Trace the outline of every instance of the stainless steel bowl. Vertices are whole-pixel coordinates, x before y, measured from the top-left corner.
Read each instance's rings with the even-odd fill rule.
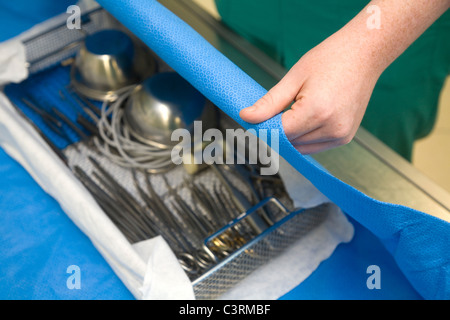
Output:
[[[163,147],[166,146],[172,146],[178,143],[177,141],[171,141],[172,132],[176,129],[181,128],[187,129],[192,134],[195,120],[202,121],[202,126],[203,130],[215,126],[217,122],[215,107],[198,91],[177,73],[173,72],[163,72],[155,75],[147,79],[140,85],[134,91],[125,105],[124,116],[124,121],[127,126],[134,137],[142,142]]]
[[[72,68],[71,82],[74,88],[83,95],[96,100],[105,100],[112,101],[117,98],[117,92],[122,88],[139,83],[144,79],[155,72],[156,62],[144,48],[131,39],[128,35],[121,31],[113,29],[106,29],[87,36],[84,42],[82,43]]]

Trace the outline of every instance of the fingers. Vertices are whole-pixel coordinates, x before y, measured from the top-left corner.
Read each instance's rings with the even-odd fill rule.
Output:
[[[326,150],[344,145],[348,143],[352,140],[352,135],[341,137],[337,137],[337,135],[333,135],[325,134],[322,127],[293,140],[289,142],[302,154],[311,154],[324,151]]]
[[[299,61],[288,73],[284,78],[252,106],[241,111],[240,116],[245,121],[256,124],[267,120],[282,112],[281,120],[285,135],[295,148],[302,154],[311,154],[323,151],[349,143],[353,137],[363,114],[356,106],[363,105],[359,96],[351,100],[343,97],[339,94],[343,91],[340,78],[334,82],[327,77],[325,80],[321,78],[307,77],[308,72]],[[332,83],[325,89],[322,84],[326,80]],[[293,102],[292,106],[287,111],[286,108]]]
[[[331,142],[335,141],[341,144],[346,144],[350,142],[354,134],[353,131],[347,130],[344,126],[336,125],[324,125],[312,131],[298,137],[289,141],[295,146],[320,143],[327,142]]]
[[[299,137],[307,134],[321,127],[322,123],[317,115],[315,110],[310,104],[307,97],[302,97],[294,103],[291,108],[283,113],[282,118],[282,123],[284,130],[285,134],[290,141],[294,140]]]
[[[306,155],[312,154],[325,151],[343,145],[339,141],[335,140],[337,141],[330,141],[318,143],[299,145],[294,145],[295,149],[301,153],[301,154]]]
[[[314,101],[309,101],[306,96],[294,103],[291,109],[283,113],[282,118],[282,123],[286,136],[294,147],[302,154],[313,154],[333,148],[344,145],[350,142],[355,133],[352,129],[348,122],[342,119],[338,120],[328,108],[324,108],[320,102]]]
[[[314,125],[310,127],[316,127],[316,128],[307,132],[304,130],[299,135],[297,132],[297,137],[293,139],[289,139],[292,145],[301,153],[305,155],[312,154],[320,152],[347,144],[351,141],[354,135],[352,131],[348,131],[345,127],[328,123],[323,123],[320,125]]]
[[[301,88],[301,81],[297,78],[293,77],[288,73],[285,77],[252,106],[251,106],[240,111],[240,117],[245,121],[253,124],[262,122],[271,118],[286,109],[295,99]]]

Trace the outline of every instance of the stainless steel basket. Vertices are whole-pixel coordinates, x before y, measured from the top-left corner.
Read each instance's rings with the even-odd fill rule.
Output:
[[[328,212],[328,203],[313,209],[301,209],[290,212],[276,199],[272,197],[264,200],[254,207],[241,217],[237,219],[204,241],[206,245],[212,239],[241,222],[256,212],[256,210],[272,202],[281,209],[285,215],[279,221],[247,243],[207,272],[193,282],[194,290],[197,299],[216,299],[232,288],[251,273],[274,258],[281,253],[294,242],[315,228],[326,219]]]

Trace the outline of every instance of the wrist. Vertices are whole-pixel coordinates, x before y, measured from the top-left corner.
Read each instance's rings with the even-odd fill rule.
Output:
[[[400,1],[372,0],[365,8],[337,33],[354,48],[363,61],[363,65],[376,74],[380,74],[396,59],[436,20],[449,8],[450,1],[434,0],[418,0]]]
[[[342,42],[347,48],[347,54],[349,59],[351,59],[357,68],[368,75],[378,78],[384,71],[397,57],[390,48],[390,44],[386,42],[386,36],[382,29],[372,28],[374,29],[369,28],[367,24],[367,15],[361,13],[353,19],[333,36],[340,37]]]

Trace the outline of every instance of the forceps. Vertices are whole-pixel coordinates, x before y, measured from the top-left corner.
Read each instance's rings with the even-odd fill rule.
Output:
[[[191,275],[198,275],[200,271],[204,270],[210,267],[213,263],[217,262],[217,260],[213,253],[205,246],[194,245],[195,239],[188,238],[183,231],[184,227],[183,222],[187,224],[185,219],[181,221],[174,216],[173,212],[171,212],[162,199],[155,191],[150,181],[148,172],[142,172],[145,176],[145,183],[150,196],[151,197],[145,196],[146,202],[152,203],[153,210],[163,222],[166,227],[170,230],[171,234],[170,236],[162,237],[170,240],[171,245],[175,252],[175,254],[178,258],[183,269]],[[174,203],[171,203],[173,208],[176,210],[177,216],[183,218],[182,212],[185,212],[179,207],[188,208],[187,204],[181,202],[181,197],[173,190],[178,197],[178,201]],[[146,193],[140,188],[139,188],[141,195]]]
[[[258,204],[264,197],[263,193],[263,188],[260,182],[263,181],[269,181],[271,184],[276,183],[281,183],[281,179],[270,176],[262,176],[253,165],[247,163],[242,165],[231,165],[227,164],[224,166],[226,170],[234,171],[244,183],[248,186],[256,204]],[[274,223],[272,215],[265,207],[260,208],[262,217],[269,226],[273,225]],[[254,183],[258,183],[259,191],[255,188]]]
[[[232,200],[235,206],[239,209],[240,213],[244,213],[248,210],[253,206],[244,195],[231,184],[225,176],[215,164],[211,164],[210,166],[218,178],[222,183],[229,193]],[[263,218],[257,214],[249,218],[248,221],[251,226],[256,233],[260,234],[272,224],[266,221],[267,217]]]
[[[214,187],[209,188],[210,192],[201,184],[194,183],[186,179],[184,182],[190,191],[197,209],[203,208],[208,217],[208,218],[205,217],[211,226],[210,232],[206,235],[208,236],[215,232],[236,218],[238,214],[238,210],[231,202],[231,200],[225,199],[226,195],[225,195]],[[221,239],[216,242],[217,247],[215,251],[221,253],[221,255],[227,255],[232,251],[242,245],[246,241],[244,235],[250,234],[250,230],[244,226],[235,226],[230,229],[226,237]]]

